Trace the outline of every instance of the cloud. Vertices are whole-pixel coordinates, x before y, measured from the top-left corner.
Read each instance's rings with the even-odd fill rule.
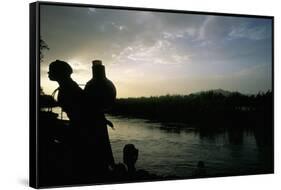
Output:
[[[198,35],[197,40],[207,40],[208,36],[207,34],[210,27],[211,27],[215,20],[215,16],[207,16],[203,23],[202,24],[198,31]]]
[[[91,76],[91,60],[96,59],[102,59],[112,77],[117,81],[126,81],[127,76],[136,76],[135,81],[145,77],[149,81],[159,79],[174,81],[167,84],[174,86],[174,90],[182,91],[175,83],[182,84],[181,89],[185,86],[180,80],[188,75],[208,78],[222,74],[230,74],[255,66],[263,64],[269,68],[271,67],[271,23],[269,19],[264,19],[244,17],[216,16],[193,14],[164,13],[160,12],[137,11],[79,7],[51,6],[43,5],[41,11],[41,35],[51,49],[45,53],[44,61],[41,66],[42,71],[47,72],[49,62],[59,59],[67,61],[74,67],[75,72],[74,76],[76,80],[85,81]],[[208,86],[208,80],[202,80],[198,88]],[[223,83],[216,80],[213,86]],[[231,85],[231,78],[226,79]],[[179,80],[171,80],[178,77]],[[138,91],[145,91],[143,88]],[[259,72],[254,70],[252,72]]]
[[[119,25],[113,22],[111,24],[117,29],[120,31],[127,30],[129,29],[127,27],[123,25]]]
[[[233,27],[233,28],[229,34],[228,33],[229,40],[233,40],[241,38],[244,38],[252,40],[260,40],[264,39],[268,37],[268,32],[269,32],[266,26],[261,26],[253,27],[251,28],[246,25],[242,25],[238,27]]]
[[[117,60],[115,61],[121,64],[123,63],[138,64],[161,64],[159,65],[166,64],[166,65],[173,64],[185,64],[189,62],[191,57],[185,54],[183,55],[178,52],[176,46],[169,41],[165,39],[158,39],[155,43],[149,46],[147,45],[141,41],[137,41],[132,44],[131,45],[124,48],[118,55],[114,54],[111,56]]]
[[[91,12],[96,12],[98,10],[95,8],[89,8],[87,9]]]

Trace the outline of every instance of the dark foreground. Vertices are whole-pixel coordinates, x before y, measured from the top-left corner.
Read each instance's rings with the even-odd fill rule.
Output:
[[[157,170],[150,169],[147,162],[142,169],[136,169],[134,165],[138,161],[141,166],[144,160],[150,160],[150,163],[157,162],[157,154],[162,151],[172,150],[185,145],[184,143],[192,144],[198,142],[189,142],[188,136],[184,142],[179,144],[171,143],[171,147],[161,147],[155,151],[156,145],[150,144],[149,150],[141,145],[151,143],[151,139],[156,142],[153,138],[160,137],[158,133],[149,139],[146,136],[136,141],[136,133],[126,137],[126,141],[120,141],[120,138],[110,140],[113,147],[119,142],[119,160],[113,168],[109,168],[108,173],[101,175],[88,173],[83,176],[74,172],[73,165],[77,160],[73,160],[74,155],[71,147],[65,138],[66,134],[71,131],[68,121],[58,120],[58,115],[51,112],[44,111],[40,111],[39,120],[38,165],[39,179],[39,183],[41,187],[76,185],[81,184],[92,184],[115,183],[145,181],[176,179],[188,179],[195,178],[258,174],[273,173],[273,101],[271,92],[263,94],[248,96],[236,93],[226,95],[210,92],[185,96],[170,96],[143,98],[119,99],[114,107],[110,112],[110,114],[124,117],[123,121],[130,120],[124,118],[143,118],[150,122],[163,123],[161,130],[167,131],[167,138],[171,138],[171,134],[182,136],[181,130],[192,128],[195,135],[198,134],[202,140],[207,137],[208,141],[217,142],[215,147],[207,145],[202,149],[202,155],[209,154],[208,152],[215,151],[224,150],[224,144],[217,140],[218,134],[226,134],[229,142],[237,150],[230,152],[222,152],[222,156],[229,155],[231,159],[244,152],[240,145],[250,143],[245,141],[243,137],[246,132],[253,134],[258,149],[254,155],[264,157],[260,161],[265,166],[259,167],[254,167],[249,170],[245,168],[252,168],[251,164],[244,167],[238,166],[236,170],[225,169],[220,172],[210,172],[218,169],[210,167],[210,161],[217,159],[210,154],[207,160],[204,156],[189,155],[187,158],[194,156],[191,162],[186,163],[188,159],[183,158],[184,164],[179,166],[179,170],[175,167],[175,173],[163,173],[159,174]],[[139,155],[130,157],[131,162],[125,161],[123,147],[127,144],[134,144],[139,150]],[[169,167],[174,160],[179,158],[173,157],[161,167]],[[118,120],[112,120],[118,131],[122,131],[121,125],[118,130]],[[186,165],[192,164],[192,171],[186,172]],[[89,149],[87,151],[90,157],[94,157],[94,153]],[[83,166],[83,159],[87,159],[82,157],[79,160]],[[228,160],[229,163],[235,164],[235,160]],[[138,128],[142,128],[142,124],[138,122]],[[128,123],[128,129],[132,126],[132,123]],[[157,139],[157,144],[161,143],[161,139]],[[153,134],[153,129],[146,132]],[[247,151],[245,154],[250,156],[251,153]],[[126,130],[123,134],[127,134],[130,130]],[[74,144],[76,139],[70,139]],[[185,150],[188,152],[192,153],[192,150]],[[205,141],[198,141],[199,144]],[[221,143],[222,146],[216,146]]]
[[[261,133],[253,133],[257,151],[254,151],[255,147],[249,149],[243,146],[253,142],[244,137],[245,131],[229,129],[217,129],[211,132],[204,129],[194,129],[190,134],[190,129],[184,130],[176,127],[175,124],[161,125],[150,123],[145,124],[144,121],[135,119],[117,118],[109,116],[107,117],[115,124],[116,130],[110,130],[110,137],[114,155],[116,158],[116,163],[123,162],[110,170],[107,176],[101,179],[94,176],[82,179],[74,179],[71,174],[72,162],[71,148],[63,145],[61,137],[68,125],[68,121],[55,120],[58,122],[56,127],[62,129],[51,132],[54,134],[49,140],[45,139],[40,145],[44,148],[40,155],[41,160],[39,169],[41,178],[40,183],[43,187],[80,184],[93,184],[114,183],[179,179],[186,179],[208,177],[243,175],[273,173],[273,150]],[[129,172],[123,158],[123,148],[127,143],[132,143],[139,149],[139,153],[137,161],[137,169],[133,172]],[[254,156],[263,157],[260,164],[254,160],[243,163],[235,158],[240,155],[245,155],[247,160]],[[224,164],[229,164],[238,166],[234,171],[231,167],[211,164],[217,159],[218,165],[222,160],[226,160]],[[229,142],[225,142],[221,141],[221,133],[226,134]],[[183,159],[183,165],[177,167],[179,159]],[[43,113],[45,118],[50,117],[49,113]],[[232,151],[228,151],[227,144],[231,145]],[[179,139],[178,143],[174,142],[173,139]],[[42,125],[47,127],[47,121]],[[179,143],[186,138],[186,142]],[[193,149],[199,145],[198,150]],[[187,152],[178,152],[175,150],[185,151]],[[175,157],[168,156],[170,154],[175,155]],[[199,136],[193,139],[193,135]],[[90,150],[88,154],[93,154]],[[159,162],[161,158],[164,162]],[[161,134],[156,132],[160,130]],[[252,151],[256,152],[253,155]],[[167,157],[166,162],[164,157]]]

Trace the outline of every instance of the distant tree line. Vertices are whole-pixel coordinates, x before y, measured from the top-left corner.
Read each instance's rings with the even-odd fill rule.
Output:
[[[273,129],[273,95],[271,91],[254,95],[245,95],[238,92],[226,93],[222,93],[215,91],[208,91],[199,93],[187,95],[172,95],[132,98],[123,98],[117,99],[112,109],[107,111],[109,114],[122,116],[147,119],[151,121],[161,122],[184,123],[194,127],[214,128],[215,127],[227,127],[258,128],[263,129],[270,133]],[[40,108],[47,108],[56,107],[57,103],[52,96],[44,94],[42,88],[40,91]]]
[[[108,112],[109,114],[118,115],[129,117],[134,117],[143,118],[156,121],[165,122],[178,122],[201,126],[208,126],[212,123],[212,126],[231,125],[238,125],[244,124],[250,127],[260,125],[258,126],[272,125],[273,103],[272,92],[260,93],[256,95],[245,95],[238,92],[233,92],[228,94],[218,93],[214,91],[208,91],[195,94],[185,95],[169,95],[154,97],[126,98],[117,99],[117,100],[113,108]]]

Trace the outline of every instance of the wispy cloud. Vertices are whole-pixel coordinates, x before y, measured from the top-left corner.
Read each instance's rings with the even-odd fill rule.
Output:
[[[182,55],[177,52],[176,46],[167,40],[163,39],[160,39],[150,46],[145,45],[142,41],[137,41],[133,44],[124,48],[118,55],[112,53],[112,57],[116,59],[116,62],[120,63],[141,64],[167,64],[165,65],[174,64],[185,64],[189,62],[190,60],[190,56],[186,54]]]
[[[237,27],[233,27],[229,34],[228,35],[229,40],[233,40],[241,38],[244,38],[252,40],[261,40],[266,38],[270,35],[267,33],[269,33],[268,29],[264,26],[250,27],[246,25],[248,24],[244,24]]]
[[[207,37],[208,39],[207,33],[208,35],[208,28],[209,28],[211,23],[215,20],[215,17],[213,16],[207,16],[201,26],[198,31],[198,35],[197,40],[208,40]]]

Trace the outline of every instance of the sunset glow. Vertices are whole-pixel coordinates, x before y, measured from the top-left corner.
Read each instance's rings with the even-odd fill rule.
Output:
[[[107,77],[114,82],[117,88],[117,97],[126,97],[153,96],[169,94],[188,94],[199,91],[219,88],[231,91],[237,91],[248,94],[252,94],[264,91],[271,90],[272,57],[271,52],[272,43],[271,20],[262,18],[246,18],[226,16],[210,16],[206,15],[151,12],[78,7],[69,7],[45,5],[41,7],[41,36],[51,49],[44,52],[44,60],[41,64],[41,85],[46,93],[50,95],[57,86],[55,82],[49,81],[47,74],[49,63],[57,59],[63,60],[69,63],[74,71],[72,78],[82,86],[91,78],[91,61],[95,59],[101,59],[106,66]]]

